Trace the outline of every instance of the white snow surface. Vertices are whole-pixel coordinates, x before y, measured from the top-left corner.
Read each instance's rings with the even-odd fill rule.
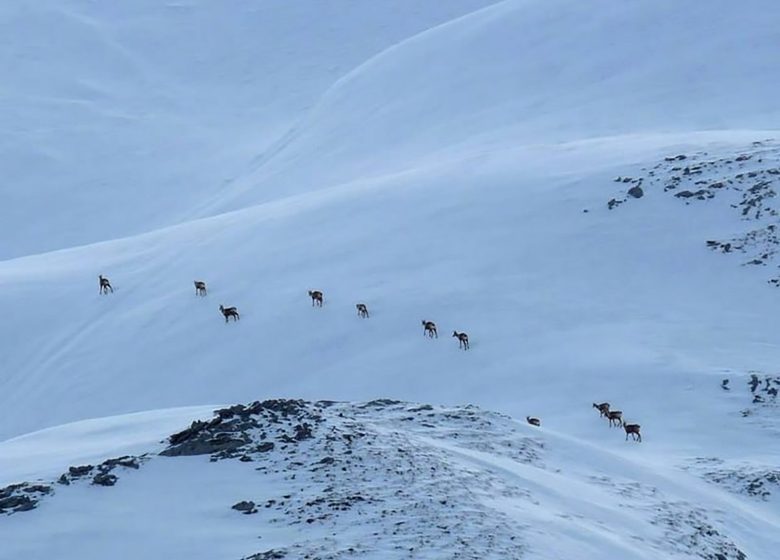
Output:
[[[541,431],[495,415],[499,426],[544,444],[543,465],[510,464],[496,448],[483,451],[402,422],[398,410],[355,409],[388,452],[399,437],[437,464],[504,488],[457,502],[466,512],[475,507],[522,534],[518,550],[494,543],[495,558],[696,558],[695,546],[674,549],[654,509],[704,520],[752,559],[771,560],[780,523],[777,483],[763,498],[746,492],[746,473],[768,480],[780,463],[776,404],[751,402],[750,375],[777,376],[780,292],[767,281],[779,274],[771,244],[760,267],[707,249],[706,240],[730,240],[779,222],[771,211],[753,219],[738,211],[750,172],[779,170],[780,4],[772,0],[690,2],[598,0],[317,1],[96,3],[83,0],[7,1],[0,6],[0,26],[7,46],[0,54],[0,161],[6,174],[0,190],[0,485],[55,477],[72,465],[161,450],[162,439],[215,409],[204,405],[283,397],[356,402],[387,398],[452,407],[471,404],[516,418],[540,416]],[[0,558],[45,558],[73,542],[90,542],[80,559],[126,550],[145,557],[236,558],[302,541],[294,522],[262,527],[228,508],[237,500],[281,494],[276,477],[257,479],[250,464],[156,457],[109,489],[76,484],[44,499],[38,509],[0,517]],[[663,188],[689,164],[714,162],[684,184],[691,189],[727,182],[712,200],[681,199]],[[607,400],[642,427],[643,443],[633,444],[598,418],[590,403]],[[375,557],[452,557],[459,544],[442,542],[426,556],[370,549],[359,553]],[[608,209],[633,183],[615,182],[615,177],[643,178],[644,196]],[[329,532],[349,531],[350,519],[339,518],[311,538],[324,553]],[[218,305],[238,306],[242,320],[225,324]],[[421,319],[437,321],[440,339],[423,338]],[[97,274],[109,276],[116,292],[98,295]],[[313,308],[306,293],[313,288],[325,293],[324,308]],[[469,333],[471,350],[459,351],[453,329]],[[196,298],[192,281],[206,280],[210,294]],[[372,318],[357,318],[356,302],[366,302]],[[665,157],[687,155],[676,172]],[[371,538],[359,530],[343,542]],[[455,492],[443,481],[435,496]]]
[[[0,58],[3,82],[0,94],[0,150],[4,172],[0,195],[0,259],[136,234],[184,220],[200,197],[220,192],[251,163],[252,159],[301,118],[332,83],[363,61],[407,37],[489,4],[491,0],[450,0],[446,2],[329,0],[310,4],[277,0],[225,4],[203,0],[110,2],[83,0],[10,0],[0,5],[0,27],[5,42]]]

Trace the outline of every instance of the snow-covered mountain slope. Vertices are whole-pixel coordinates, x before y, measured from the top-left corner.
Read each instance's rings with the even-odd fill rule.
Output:
[[[120,237],[182,221],[201,198],[219,192],[261,151],[294,124],[331,84],[366,59],[403,39],[488,4],[491,0],[453,0],[446,2],[328,0],[307,5],[281,0],[268,0],[230,5],[200,0],[165,2],[142,0],[126,3],[104,3],[85,0],[10,0],[0,5],[0,26],[4,40],[0,60],[0,160],[4,172],[0,188],[0,259]]]
[[[43,558],[62,553],[84,559],[112,557],[121,551],[125,557],[250,558],[583,558],[717,558],[722,559],[769,558],[773,552],[771,535],[778,527],[777,515],[761,502],[749,503],[674,469],[655,469],[644,464],[651,448],[633,444],[618,452],[578,443],[566,435],[514,422],[506,417],[471,407],[445,408],[385,401],[356,404],[271,401],[227,408],[158,443],[151,436],[158,413],[64,427],[0,444],[0,451],[56,443],[60,448],[38,463],[51,469],[26,486],[2,489],[21,505],[0,523],[0,539],[9,558]],[[110,458],[91,449],[74,460],[95,433],[106,444],[112,435],[123,441],[138,427],[134,440],[149,438],[146,448],[136,445],[136,455]],[[169,435],[170,412],[159,426],[158,439]],[[178,411],[184,427],[190,411]]]
[[[772,93],[780,87],[776,22],[780,21],[780,4],[763,0],[741,3],[719,0],[704,5],[666,0],[643,2],[552,0],[508,0],[426,31],[393,46],[353,70],[328,90],[308,116],[266,153],[258,169],[230,186],[235,198],[219,193],[214,208],[234,208],[294,192],[304,192],[360,178],[396,172],[476,151],[481,153],[501,147],[577,140],[605,136],[699,130],[776,128],[780,113]]]
[[[722,410],[704,398],[688,402],[699,390],[718,398],[723,372],[772,371],[778,357],[774,334],[780,303],[762,270],[747,270],[706,248],[706,240],[726,237],[746,227],[724,198],[690,206],[659,188],[610,212],[605,202],[627,188],[613,178],[633,174],[673,153],[664,137],[655,144],[602,141],[548,148],[507,150],[385,179],[379,183],[350,185],[115,242],[9,261],[0,264],[3,306],[10,320],[0,324],[6,365],[0,392],[8,416],[0,431],[6,437],[82,418],[209,402],[236,402],[245,394],[357,400],[385,396],[451,403],[471,402],[510,413],[554,410],[561,428],[572,423],[568,411],[596,399],[617,400],[643,418],[656,413],[660,424],[698,434],[698,426],[681,421],[680,414],[720,423]],[[443,338],[431,341],[422,337],[421,318],[437,321]],[[470,333],[473,350],[461,353],[450,335],[455,328]],[[226,325],[217,308],[221,304],[238,306],[242,321]],[[98,296],[97,273],[109,275],[116,293]],[[312,309],[306,289],[323,289],[326,306]],[[191,281],[197,278],[209,282],[209,296],[197,298]],[[368,304],[372,318],[359,321],[354,306],[360,300]],[[742,153],[744,142],[723,152]],[[640,156],[648,165],[630,165]],[[705,178],[721,177],[717,169]]]
[[[496,419],[500,428],[542,445],[541,464],[510,464],[496,447],[481,455],[436,431],[461,430],[442,422],[406,429],[407,406],[370,413],[346,404],[325,413],[338,431],[347,427],[332,411],[358,416],[394,466],[412,446],[424,465],[453,469],[454,483],[431,487],[432,495],[455,494],[458,512],[482,512],[463,526],[474,533],[500,519],[508,528],[473,552],[433,531],[416,537],[442,539],[429,551],[465,549],[464,557],[535,557],[718,558],[714,542],[733,543],[725,558],[769,559],[778,524],[777,319],[780,315],[776,194],[780,156],[776,60],[778,5],[768,0],[707,3],[519,0],[496,3],[462,1],[450,3],[318,2],[315,9],[284,1],[230,8],[221,3],[147,4],[135,11],[73,2],[0,9],[23,18],[69,20],[56,30],[68,39],[39,74],[63,79],[37,83],[16,59],[2,118],[14,123],[49,122],[32,85],[61,97],[80,80],[113,93],[102,116],[135,110],[130,130],[90,117],[87,138],[47,128],[41,143],[20,133],[13,149],[58,154],[63,170],[12,153],[2,161],[29,178],[0,186],[17,202],[2,206],[0,281],[0,442],[0,483],[51,481],[70,466],[162,450],[156,442],[207,412],[177,408],[284,397],[357,402],[380,398],[437,403],[461,412],[467,403],[516,417],[541,416],[541,432]],[[370,540],[349,514],[305,540],[291,519],[261,528],[228,508],[235,501],[276,499],[275,477],[254,484],[252,465],[152,457],[106,492],[120,492],[90,511],[97,489],[77,481],[29,512],[0,517],[1,542],[46,556],[30,539],[45,528],[67,540],[96,533],[88,523],[105,522],[93,553],[98,557],[130,530],[165,532],[155,511],[174,515],[182,526],[212,527],[225,547],[211,556],[235,558],[279,548],[338,551],[343,543]],[[634,445],[594,413],[591,403],[605,400],[642,425],[643,443]],[[142,61],[143,76],[94,64],[111,53]],[[82,46],[85,25],[120,51]],[[455,489],[473,481],[508,491],[464,496]],[[225,324],[218,305],[238,306],[242,320]],[[424,338],[421,319],[437,321],[440,339]],[[182,501],[167,510],[158,489],[167,486]],[[98,273],[109,276],[116,291],[98,295]],[[454,329],[470,334],[471,350],[459,351]],[[306,290],[324,290],[324,307],[312,307]],[[335,471],[332,482],[346,488],[360,483]],[[195,296],[195,279],[208,282],[208,296]],[[412,511],[423,491],[396,506]],[[357,302],[367,303],[371,318],[356,317]],[[11,42],[24,53],[30,32]],[[53,176],[70,186],[55,197]],[[8,490],[17,503],[30,486]],[[391,472],[381,471],[367,481],[391,480]],[[192,479],[213,490],[193,494]],[[138,516],[128,525],[112,510]],[[273,52],[254,67],[257,50]],[[138,183],[125,165],[149,177]]]

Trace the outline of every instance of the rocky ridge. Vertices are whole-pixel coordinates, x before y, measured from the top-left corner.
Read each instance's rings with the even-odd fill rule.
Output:
[[[110,459],[99,464],[72,466],[55,482],[21,483],[0,490],[0,506],[6,498],[5,514],[32,510],[42,498],[76,485],[114,486],[125,476],[143,476],[144,465],[151,461],[176,461],[185,456],[206,458],[215,468],[228,461],[247,471],[246,491],[239,501],[225,501],[224,509],[240,518],[257,519],[258,539],[270,527],[294,528],[298,536],[278,546],[244,556],[244,560],[287,558],[431,557],[444,549],[454,558],[521,558],[533,550],[535,539],[548,538],[546,530],[532,522],[540,510],[564,517],[570,515],[532,481],[538,475],[597,487],[621,502],[621,506],[644,514],[650,524],[658,528],[653,538],[635,536],[658,554],[683,553],[704,559],[744,560],[745,556],[709,512],[649,485],[606,477],[586,477],[551,466],[543,431],[473,406],[437,407],[383,399],[359,404],[326,401],[268,400],[218,409],[210,420],[198,420],[166,439],[156,453]],[[601,522],[578,518],[597,531]],[[510,504],[521,514],[512,514],[500,504]]]

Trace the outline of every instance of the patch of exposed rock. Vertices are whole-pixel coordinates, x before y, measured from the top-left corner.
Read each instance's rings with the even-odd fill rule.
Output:
[[[507,417],[471,406],[437,407],[381,399],[361,404],[288,400],[259,401],[216,410],[212,419],[196,421],[168,438],[160,458],[146,456],[113,458],[96,465],[73,465],[59,478],[62,485],[85,484],[112,486],[127,472],[141,468],[146,460],[173,461],[184,455],[208,456],[207,469],[224,467],[248,482],[240,487],[241,494],[224,498],[224,512],[237,523],[257,523],[259,539],[269,527],[291,528],[282,548],[266,546],[243,560],[298,558],[333,560],[349,557],[434,558],[446,550],[454,558],[520,558],[532,552],[534,528],[495,503],[512,503],[519,507],[540,508],[540,494],[522,473],[530,469],[547,470],[546,476],[560,476],[560,471],[546,466],[543,434]],[[646,517],[662,528],[652,546],[661,556],[694,554],[703,559],[742,560],[744,556],[727,535],[697,505],[665,497],[660,489],[636,482],[624,482],[605,477],[594,482],[615,493],[623,507],[645,509]],[[19,485],[2,490],[9,496],[18,496],[24,489]],[[598,523],[584,518],[577,523],[590,524],[598,531]]]
[[[120,479],[114,471],[125,469],[137,470],[148,458],[146,455],[137,457],[131,456],[125,456],[109,459],[96,466],[90,465],[73,466],[69,467],[68,472],[62,474],[57,481],[60,484],[67,486],[74,482],[91,477],[91,483],[95,485],[104,486],[113,486]]]
[[[29,511],[36,508],[41,498],[52,493],[52,486],[43,484],[20,483],[10,485],[0,489],[0,514],[4,514],[9,515],[22,512]]]
[[[752,404],[776,404],[778,400],[778,393],[780,390],[780,375],[761,375],[754,373],[750,376],[748,384],[752,397]]]
[[[663,542],[665,546],[682,554],[693,554],[705,560],[747,560],[746,554],[724,535],[709,523],[706,513],[700,509],[690,509],[687,504],[678,504],[672,502],[662,504],[651,522],[663,529]]]
[[[192,455],[211,455],[212,461],[227,458],[249,458],[252,453],[265,453],[274,449],[276,443],[285,444],[296,443],[313,437],[313,426],[323,419],[308,402],[292,400],[269,400],[261,402],[257,401],[247,406],[237,405],[215,411],[215,417],[208,421],[195,421],[186,429],[169,437],[169,447],[162,451],[161,455],[170,457]]]
[[[765,501],[769,499],[780,491],[780,469],[776,466],[768,466],[762,468],[753,464],[730,464],[721,459],[714,457],[710,458],[698,458],[690,465],[683,468],[687,470],[692,470],[707,481],[723,487],[734,493]]]
[[[770,266],[772,274],[768,281],[771,285],[780,286],[780,268],[776,261],[780,245],[778,230],[780,223],[780,210],[777,206],[777,185],[780,180],[780,146],[772,140],[755,142],[736,153],[715,155],[701,152],[669,156],[651,168],[642,168],[636,176],[615,178],[615,182],[632,185],[627,193],[613,197],[606,203],[609,210],[615,209],[631,199],[639,199],[648,191],[668,192],[688,206],[714,200],[723,202],[733,209],[740,220],[755,222],[756,226],[745,232],[739,227],[739,232],[723,239],[710,239],[705,241],[707,247],[721,253],[743,255],[742,266]]]

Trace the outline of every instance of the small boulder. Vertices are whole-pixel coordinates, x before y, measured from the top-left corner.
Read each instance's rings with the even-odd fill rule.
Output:
[[[242,501],[233,505],[232,508],[233,509],[247,515],[257,513],[257,510],[253,501]]]
[[[47,495],[51,493],[51,487],[44,485],[37,484],[39,485],[32,485],[24,487],[23,491],[27,493],[38,493]]]
[[[300,441],[312,438],[313,436],[311,426],[305,422],[295,426],[295,440]]]
[[[105,486],[114,486],[118,479],[115,475],[108,473],[99,473],[92,479],[92,484],[96,485]]]
[[[110,470],[118,466],[126,467],[127,468],[138,469],[140,466],[137,458],[129,456],[123,456],[118,458],[110,459],[105,461],[100,465],[101,469],[106,470]]]
[[[27,511],[34,508],[35,501],[30,498],[30,497],[22,495],[14,495],[0,500],[0,511],[8,509],[13,509],[19,511]]]
[[[83,465],[85,466],[72,467],[74,466],[69,467],[69,472],[70,476],[75,477],[80,477],[88,475],[92,471],[94,467],[91,465]]]
[[[643,189],[639,186],[638,185],[631,188],[627,191],[627,194],[632,197],[637,199],[642,198],[644,194]]]

